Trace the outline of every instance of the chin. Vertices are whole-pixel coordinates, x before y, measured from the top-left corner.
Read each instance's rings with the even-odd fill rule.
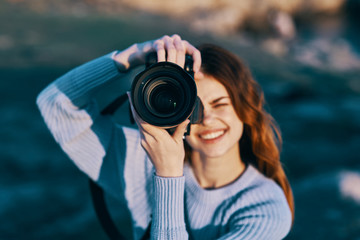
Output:
[[[217,151],[213,149],[212,150],[208,151],[210,150],[204,151],[199,151],[200,155],[204,156],[208,158],[218,158],[224,156],[226,153],[227,152],[223,150],[225,149],[217,150]]]

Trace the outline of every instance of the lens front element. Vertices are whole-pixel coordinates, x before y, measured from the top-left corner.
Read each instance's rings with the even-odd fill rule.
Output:
[[[136,111],[143,120],[153,125],[169,128],[176,126],[187,119],[193,111],[197,95],[196,85],[193,77],[178,65],[168,62],[161,62],[154,64],[137,75],[134,80],[132,86],[132,100]]]
[[[179,83],[171,78],[165,78],[163,79],[157,79],[147,84],[144,91],[144,100],[145,104],[151,111],[155,116],[160,117],[169,117],[174,115],[178,113],[184,102],[181,98],[182,87]]]

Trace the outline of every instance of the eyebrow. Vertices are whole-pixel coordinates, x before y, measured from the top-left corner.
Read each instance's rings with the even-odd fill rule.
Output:
[[[227,96],[224,96],[220,97],[216,99],[213,100],[213,102],[212,100],[210,104],[213,104],[211,105],[215,104],[223,99],[228,98],[230,97]]]

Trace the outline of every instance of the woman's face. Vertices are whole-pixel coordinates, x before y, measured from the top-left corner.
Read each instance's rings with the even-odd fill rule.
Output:
[[[204,106],[204,118],[202,124],[196,124],[192,125],[190,135],[186,137],[186,141],[192,149],[192,151],[198,152],[202,157],[211,158],[215,158],[224,156],[228,154],[239,154],[238,150],[239,144],[238,144],[243,132],[243,122],[238,117],[233,107],[231,100],[225,87],[218,81],[210,76],[204,75],[201,79],[196,79],[196,83],[198,91],[198,95]]]

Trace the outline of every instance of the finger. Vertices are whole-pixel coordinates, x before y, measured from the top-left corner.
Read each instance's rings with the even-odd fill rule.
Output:
[[[129,92],[127,92],[129,98],[130,106],[134,119],[140,131],[142,138],[144,138],[148,141],[149,137],[156,139],[156,137],[160,137],[165,135],[163,134],[168,134],[165,130],[159,127],[154,126],[144,121],[137,113],[133,106]]]
[[[155,144],[157,143],[157,139],[152,135],[146,132],[142,132],[141,134],[143,142],[142,140],[142,143],[144,147],[149,146],[153,145],[151,144]]]
[[[134,108],[132,101],[130,92],[127,92],[129,102],[132,115],[133,115],[134,120],[138,126],[140,130],[141,127],[142,129],[142,126],[141,126],[144,121],[139,117],[135,109]]]
[[[194,77],[195,80],[199,80],[205,77],[204,76],[204,75],[202,71],[197,71],[199,72],[195,72]]]
[[[187,53],[192,56],[193,60],[193,70],[195,73],[199,71],[201,66],[201,55],[200,51],[188,42],[187,41],[183,41],[184,47],[185,45],[186,53]]]
[[[159,39],[154,42],[154,48],[156,51],[157,52],[157,56],[158,62],[162,62],[166,61],[166,54],[164,41],[160,39]]]
[[[190,122],[190,120],[188,119],[186,120],[177,126],[176,130],[175,131],[172,136],[173,136],[173,139],[177,142],[181,142],[183,139],[184,134],[186,130],[187,126]]]
[[[135,121],[141,131],[148,132],[149,127],[147,126],[153,126],[143,120],[138,114],[134,107],[130,96],[130,92],[127,92],[129,100],[131,110]]]
[[[165,59],[169,62],[176,63],[176,49],[173,42],[173,39],[168,36],[165,36],[164,39],[165,48],[167,55],[167,59]]]
[[[174,45],[176,49],[176,64],[177,64],[183,68],[184,68],[185,62],[185,48],[181,39],[179,35],[175,34],[172,36]]]
[[[151,150],[151,146],[155,145],[153,144],[158,144],[156,138],[155,138],[149,134],[145,133],[141,131],[140,132],[141,139],[140,143],[144,150],[149,154],[149,150]]]

